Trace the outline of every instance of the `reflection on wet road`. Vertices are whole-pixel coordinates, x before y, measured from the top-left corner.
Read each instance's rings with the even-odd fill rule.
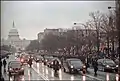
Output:
[[[95,78],[93,69],[89,69],[89,72],[91,73],[87,73],[87,74],[82,76],[81,74],[73,74],[65,73],[60,69],[58,73],[59,73],[59,77],[55,77],[54,74],[54,72],[52,68],[49,68],[42,63],[35,63],[34,61],[33,68],[34,70],[38,72],[37,73],[44,77],[45,80],[72,80],[70,81],[75,80],[80,80],[84,81],[89,80],[93,80],[102,81],[100,80],[110,81],[111,80],[118,81],[118,75],[114,73],[112,73],[102,72],[98,71],[98,76],[96,76]]]
[[[60,76],[56,77],[54,75],[54,70],[51,68],[49,68],[42,63],[37,63],[33,61],[33,64],[31,69],[28,65],[26,65],[24,66],[25,72],[24,70],[24,75],[17,76],[15,77],[16,81],[22,81],[29,80],[27,81],[36,80],[47,80],[45,81],[54,80],[69,80],[74,81],[72,80],[76,81],[75,80],[85,81],[90,80],[94,81],[92,80],[97,81],[118,81],[118,74],[105,72],[98,71],[98,76],[96,77],[95,78],[93,69],[88,69],[89,73],[88,73],[84,75],[80,74],[82,73],[76,74],[71,74],[63,72],[63,70],[61,69],[58,71],[59,75]],[[4,70],[3,72],[3,78],[4,76],[5,80],[9,80],[8,72],[4,73]],[[11,61],[11,59],[14,60],[18,60],[20,59],[15,59],[15,58],[12,54],[8,60],[7,58],[7,62]],[[13,81],[14,77],[10,77],[10,81]]]
[[[18,75],[15,78],[16,81],[25,81],[25,80],[31,81],[31,80],[43,80],[38,74],[36,71],[33,70],[32,68],[29,68],[27,65],[26,66],[24,66],[24,69],[26,69],[24,70],[24,75]],[[14,80],[14,77],[13,76],[9,78],[9,76],[8,76],[8,72],[4,73],[4,70],[3,73],[2,73],[4,78],[5,78],[5,81],[8,81],[8,80],[13,81]],[[12,59],[12,60],[17,60],[17,59],[15,59],[15,57],[12,54],[9,59],[7,59],[7,63]],[[8,67],[8,66],[5,66]],[[7,69],[7,68],[6,69]],[[7,70],[6,70],[7,71]]]
[[[89,80],[93,80],[93,79],[86,76],[87,75],[82,76],[82,74],[74,74],[64,73],[61,68],[58,72],[59,73],[59,77],[55,77],[54,74],[54,70],[52,68],[48,68],[46,65],[45,67],[43,63],[35,63],[34,61],[33,69],[38,72],[38,74],[42,75],[43,76],[45,80],[72,80],[70,81],[75,80],[84,80],[82,81]]]

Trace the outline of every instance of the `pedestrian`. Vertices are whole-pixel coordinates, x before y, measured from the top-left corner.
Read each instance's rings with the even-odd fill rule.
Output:
[[[30,56],[28,63],[31,69],[32,63],[32,58]]]
[[[53,62],[54,75],[57,75],[57,71],[58,71],[60,67],[59,62],[56,58]]]
[[[2,62],[0,57],[0,78],[2,75]]]
[[[93,63],[94,71],[94,76],[97,76],[98,65],[97,60],[96,58]]]
[[[6,69],[6,65],[7,63],[5,59],[3,61],[4,68],[4,72]]]
[[[88,58],[85,59],[86,71],[88,72],[88,70],[87,70],[89,67],[89,65]]]

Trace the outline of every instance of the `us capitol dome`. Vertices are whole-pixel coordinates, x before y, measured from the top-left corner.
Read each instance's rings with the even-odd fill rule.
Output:
[[[20,49],[24,49],[30,44],[30,40],[26,40],[25,37],[22,41],[19,36],[20,36],[17,29],[15,28],[14,21],[13,22],[13,26],[11,30],[9,32],[7,40],[2,39],[2,45],[9,45],[14,46],[17,50]]]

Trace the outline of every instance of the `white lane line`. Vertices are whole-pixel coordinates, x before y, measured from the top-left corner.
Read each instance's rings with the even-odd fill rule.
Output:
[[[86,76],[97,80],[102,81],[102,79],[97,78],[93,76],[86,74]]]
[[[36,68],[32,67],[38,74],[40,76],[46,81],[49,81],[49,79],[45,77],[45,76],[38,72],[37,72]]]

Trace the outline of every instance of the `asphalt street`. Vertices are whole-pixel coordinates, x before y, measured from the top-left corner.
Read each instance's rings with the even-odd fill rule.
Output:
[[[26,64],[24,67],[25,71],[24,69],[24,75],[19,75],[14,78],[18,81],[22,81],[29,80],[29,81],[34,80],[43,80],[41,76],[39,76],[37,72],[31,68],[29,68]],[[3,69],[2,68],[2,73],[5,80],[6,81],[8,81],[9,79],[8,72],[7,71],[8,67],[7,69],[8,66],[6,66],[6,71],[5,73]],[[10,55],[9,58],[8,60],[7,58],[7,64],[11,61],[19,60],[20,59],[16,59],[14,55]],[[10,81],[13,81],[14,77],[12,76],[11,78],[10,76]]]
[[[70,81],[76,80],[85,81],[89,80],[96,81],[118,81],[118,74],[109,72],[106,72],[98,71],[98,74],[95,78],[94,74],[94,70],[91,68],[88,69],[88,73],[84,75],[80,74],[82,73],[76,74],[71,74],[63,72],[63,71],[61,68],[58,73],[59,73],[59,76],[57,77],[54,76],[54,71],[53,69],[46,66],[42,63],[36,63],[34,60],[33,63],[32,68],[31,68],[27,65],[24,66],[25,72],[24,70],[25,74],[22,76],[23,75],[19,76],[17,76],[14,78],[18,81],[30,80],[28,81],[33,80],[43,80],[47,81],[52,80],[72,80]],[[17,57],[16,59],[14,55],[10,55],[9,59],[7,59],[7,63],[13,60],[19,60]],[[5,73],[4,71],[2,73],[4,78],[6,79],[4,80],[9,80],[8,72]],[[10,81],[13,81],[14,77],[10,77]]]

